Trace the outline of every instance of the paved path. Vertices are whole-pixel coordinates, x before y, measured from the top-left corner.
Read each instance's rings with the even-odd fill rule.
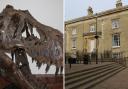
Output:
[[[91,89],[128,89],[128,68],[125,69],[112,77],[99,84],[93,88]]]
[[[115,63],[113,62],[101,62],[103,63],[99,62],[97,65],[95,62],[90,63],[92,64],[72,64],[71,70],[69,67],[69,64],[65,64],[65,73],[69,73],[82,70],[85,69],[87,69],[100,66],[112,63]]]

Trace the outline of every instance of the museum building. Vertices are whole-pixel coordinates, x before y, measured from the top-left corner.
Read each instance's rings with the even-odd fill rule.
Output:
[[[117,0],[116,3],[116,7],[112,9],[104,11],[97,13],[93,13],[93,8],[89,6],[88,11],[87,9],[89,15],[78,18],[70,20],[65,22],[65,52],[67,53],[76,55],[78,53],[76,52],[85,53],[93,53],[97,52],[98,54],[98,58],[101,59],[105,52],[106,56],[108,56],[112,58],[115,58],[128,57],[128,5],[124,6],[123,5],[121,0]]]

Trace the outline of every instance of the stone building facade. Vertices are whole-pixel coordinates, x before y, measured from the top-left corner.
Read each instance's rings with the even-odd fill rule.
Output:
[[[98,51],[98,58],[101,58],[102,55],[99,54],[107,53],[108,52],[108,56],[109,56],[116,58],[124,57],[128,57],[128,6],[123,6],[121,0],[117,0],[116,4],[116,8],[105,11],[98,13],[94,14],[93,11],[93,10],[90,6],[88,9],[88,15],[83,17],[78,18],[71,20],[65,22],[65,49],[66,53],[76,54],[77,51],[82,52],[86,52],[90,53]],[[112,54],[110,55],[109,54],[110,52]]]

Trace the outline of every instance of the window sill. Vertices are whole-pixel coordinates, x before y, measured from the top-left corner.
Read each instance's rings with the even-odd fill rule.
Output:
[[[76,47],[72,47],[72,49],[76,49]]]
[[[112,46],[112,48],[120,48],[120,46]]]
[[[90,31],[90,33],[95,33],[97,31]]]
[[[77,34],[72,34],[72,36],[77,36]]]
[[[77,38],[77,35],[72,35],[72,38]]]
[[[118,27],[114,27],[116,28],[112,28],[112,30],[115,30],[120,28]]]

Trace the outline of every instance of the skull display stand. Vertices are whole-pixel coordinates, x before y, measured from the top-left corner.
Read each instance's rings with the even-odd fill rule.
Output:
[[[46,89],[48,88],[47,84],[42,84],[42,82],[38,81],[38,80],[31,72],[29,64],[27,55],[31,57],[32,59],[32,61],[36,61],[37,67],[40,68],[42,64],[47,64],[45,71],[48,72],[48,69],[49,71],[51,65],[55,65],[56,67],[55,77],[56,77],[60,69],[61,73],[59,74],[62,74],[63,68],[63,34],[59,31],[55,29],[48,26],[44,25],[40,23],[35,19],[32,16],[29,12],[28,10],[17,10],[12,7],[14,6],[7,5],[5,9],[0,13],[0,69],[4,70],[4,73],[9,79],[10,80],[21,89]],[[39,34],[40,38],[39,36],[38,38],[34,32],[35,29]],[[10,53],[11,55],[11,59],[7,54],[5,53]],[[25,32],[25,36],[24,34]]]

